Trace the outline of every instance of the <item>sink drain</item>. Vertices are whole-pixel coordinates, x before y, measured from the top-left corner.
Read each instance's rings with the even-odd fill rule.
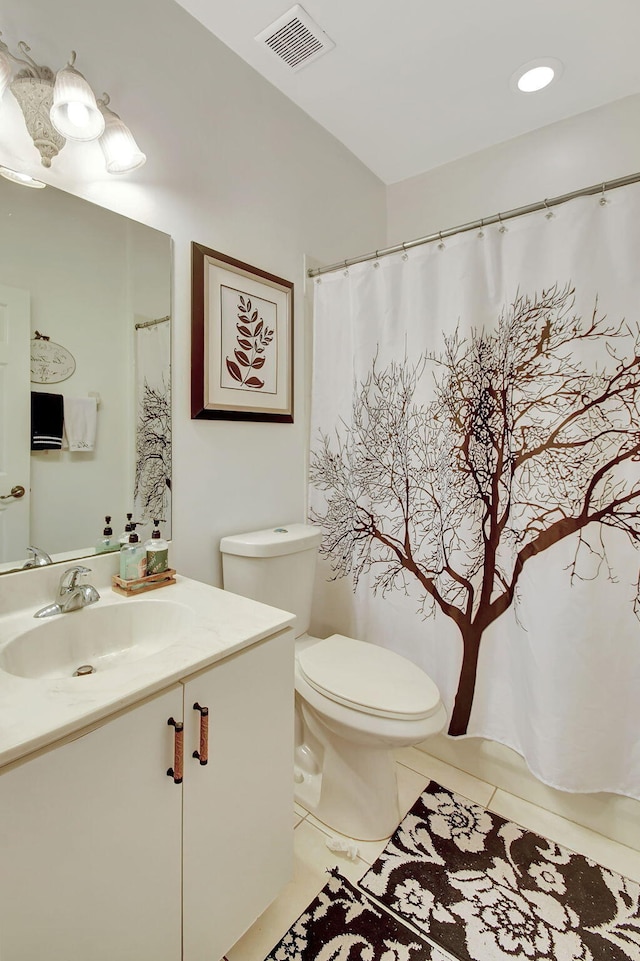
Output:
[[[74,677],[79,676],[83,676],[95,673],[96,669],[91,665],[83,665],[77,668],[73,675]]]

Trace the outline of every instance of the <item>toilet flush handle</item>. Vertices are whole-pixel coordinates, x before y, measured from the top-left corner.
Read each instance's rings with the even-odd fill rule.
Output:
[[[193,705],[193,710],[200,711],[200,731],[199,750],[193,752],[192,757],[199,760],[200,765],[205,766],[208,762],[208,733],[209,711],[208,707],[203,707],[197,701]]]

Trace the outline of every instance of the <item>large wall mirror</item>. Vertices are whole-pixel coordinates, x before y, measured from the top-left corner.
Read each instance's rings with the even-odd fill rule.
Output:
[[[171,384],[170,379],[171,237],[52,187],[41,190],[29,189],[0,179],[0,572],[23,568],[30,560],[34,546],[58,562],[92,555],[109,514],[114,535],[121,535],[129,512],[141,523],[140,538],[147,539],[157,516],[164,536],[171,537]],[[61,394],[72,440],[65,435],[62,449],[41,449],[40,435],[55,433]],[[31,415],[34,393],[51,395],[35,398],[36,440]]]

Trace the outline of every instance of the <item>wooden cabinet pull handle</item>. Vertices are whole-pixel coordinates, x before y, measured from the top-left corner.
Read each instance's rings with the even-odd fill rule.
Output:
[[[208,707],[202,707],[198,702],[194,702],[193,709],[200,712],[200,733],[199,750],[194,751],[192,757],[199,760],[200,765],[206,765],[208,761],[208,737],[209,711]]]
[[[168,776],[173,778],[174,783],[181,784],[183,779],[184,734],[184,727],[183,722],[176,721],[172,716],[167,720],[167,724],[174,727],[174,766],[169,768],[166,772]]]

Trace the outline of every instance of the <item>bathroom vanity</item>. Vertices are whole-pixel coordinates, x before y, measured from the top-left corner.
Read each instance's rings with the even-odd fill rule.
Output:
[[[88,676],[73,677],[48,663],[46,677],[20,676],[5,669],[37,672],[31,662],[2,659],[9,635],[31,627],[24,609],[0,620],[0,955],[3,961],[115,961],[217,961],[262,912],[292,875],[293,634],[289,614],[183,578],[175,587],[138,598],[123,600],[101,586],[101,621],[125,617],[136,607],[136,617],[164,601],[174,637],[164,648],[138,656],[131,653]],[[88,609],[54,618],[77,631],[98,624]],[[185,610],[184,628],[180,628],[180,605]]]

